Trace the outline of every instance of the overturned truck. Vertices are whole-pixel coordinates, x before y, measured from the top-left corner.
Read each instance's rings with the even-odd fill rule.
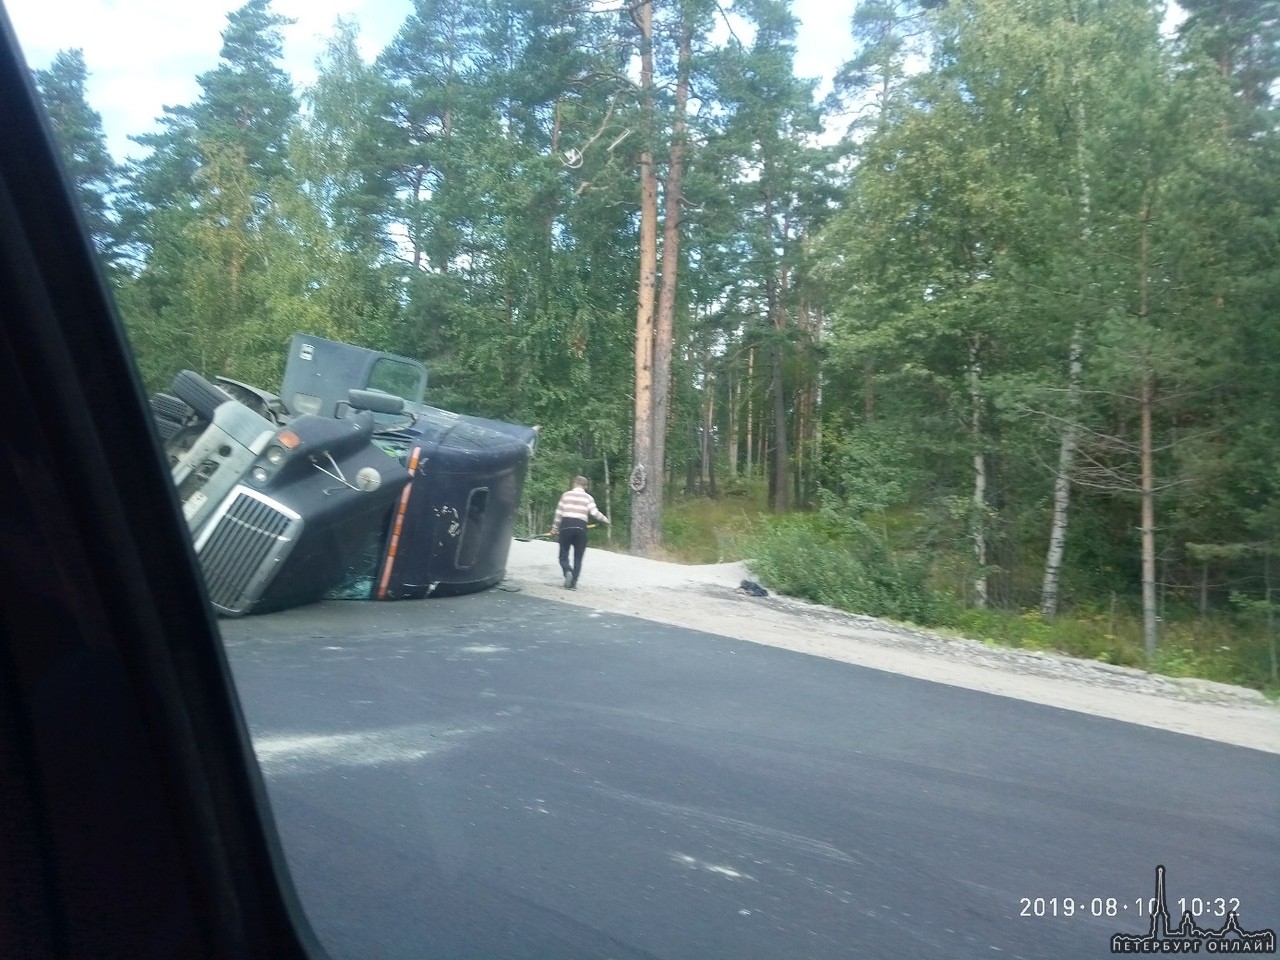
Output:
[[[407,599],[484,590],[503,578],[528,465],[536,444],[537,429],[443,410],[424,404],[427,370],[415,360],[304,334],[294,334],[279,395],[222,376],[211,382],[191,370],[178,373],[168,393],[152,395],[151,406],[212,604],[221,615],[234,616],[278,610],[331,597],[370,599]]]

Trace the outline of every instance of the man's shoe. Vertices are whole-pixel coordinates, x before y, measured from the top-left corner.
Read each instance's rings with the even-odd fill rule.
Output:
[[[564,585],[566,589],[572,589],[574,586],[574,581],[572,573],[570,571],[566,571],[564,575]]]

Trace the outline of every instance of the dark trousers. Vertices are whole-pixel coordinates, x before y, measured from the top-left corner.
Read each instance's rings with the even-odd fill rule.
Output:
[[[572,583],[576,585],[582,566],[583,555],[587,545],[587,529],[585,525],[562,525],[559,535],[559,561],[562,571],[566,574],[572,574]],[[571,547],[573,551],[573,561],[571,567],[569,561],[569,555]]]

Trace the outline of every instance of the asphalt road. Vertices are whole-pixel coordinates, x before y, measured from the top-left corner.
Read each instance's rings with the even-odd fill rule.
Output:
[[[394,604],[339,602],[223,623],[224,637],[299,895],[319,938],[339,960],[475,958],[726,960],[876,957],[1104,957],[1116,933],[1145,934],[1158,863],[1166,868],[1169,910],[1200,907],[1199,927],[1221,927],[1220,907],[1238,906],[1243,929],[1280,928],[1280,757],[491,589],[476,596]]]

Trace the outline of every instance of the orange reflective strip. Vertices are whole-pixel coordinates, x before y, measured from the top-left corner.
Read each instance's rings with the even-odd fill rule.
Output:
[[[413,484],[413,477],[420,459],[421,447],[416,447],[412,452],[409,465],[410,481],[402,492],[393,526],[377,596],[378,599],[386,599],[391,575],[397,553],[405,515]]]

